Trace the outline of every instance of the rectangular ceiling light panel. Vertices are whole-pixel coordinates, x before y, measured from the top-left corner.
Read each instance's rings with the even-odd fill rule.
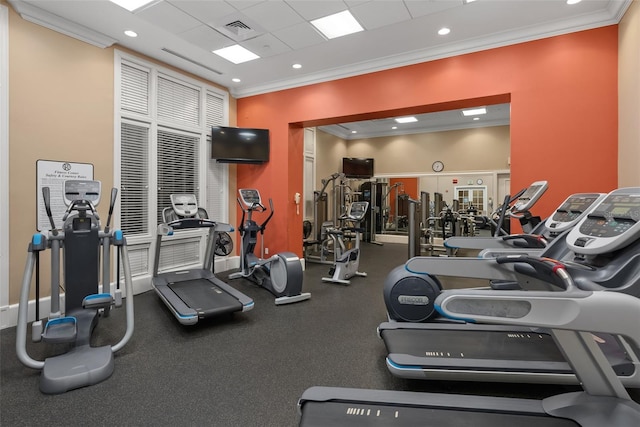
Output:
[[[410,116],[412,117],[405,117],[395,118],[395,121],[398,123],[407,123],[416,122],[418,121],[416,117]]]
[[[362,31],[364,30],[363,28],[348,10],[311,21],[311,24],[315,26],[327,39],[331,39]]]
[[[480,107],[482,108],[478,108],[466,110],[462,110],[463,117],[464,116],[470,116],[486,114],[487,112],[486,108],[484,107]]]
[[[123,8],[127,9],[127,10],[132,12],[156,0],[109,0],[112,2]]]
[[[260,58],[259,56],[245,48],[241,46],[236,44],[231,46],[213,51],[214,54],[218,55],[231,62],[238,64]]]

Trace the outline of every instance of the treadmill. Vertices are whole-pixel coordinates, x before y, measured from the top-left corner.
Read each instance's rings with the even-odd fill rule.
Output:
[[[230,225],[209,220],[205,210],[198,207],[196,196],[192,194],[170,194],[171,206],[163,210],[163,222],[158,226],[152,282],[152,287],[182,325],[193,325],[202,319],[235,312],[251,310],[254,306],[253,300],[216,277],[213,272],[214,253],[216,233],[234,231]],[[204,227],[209,229],[203,267],[199,268],[159,273],[159,268],[163,236],[171,236],[177,230],[190,230]]]
[[[566,231],[571,229],[595,206],[607,195],[603,193],[579,193],[571,195],[564,200],[551,216],[534,229],[531,234],[520,234],[495,238],[495,245],[487,247],[479,253],[479,257],[494,257],[516,253],[525,253],[529,254],[540,253],[553,240]]]
[[[581,426],[586,427],[628,427],[640,425],[640,405],[633,401],[592,338],[592,333],[621,334],[636,348],[640,347],[640,301],[635,297],[621,293],[583,291],[576,289],[564,267],[556,262],[540,259],[540,263],[566,283],[567,292],[473,290],[443,291],[435,301],[443,315],[487,323],[499,323],[516,327],[524,326],[548,329],[578,377],[584,391],[560,394],[540,400],[532,399],[360,389],[329,387],[312,387],[304,392],[298,402],[301,426],[432,426],[479,427],[488,426],[549,427]]]
[[[384,322],[377,329],[387,348],[386,365],[393,375],[404,378],[476,381],[569,384],[578,384],[578,379],[548,330],[536,328],[476,324],[458,320],[439,318],[428,323],[416,323],[397,321]],[[613,191],[593,207],[591,211],[572,229],[557,237],[539,256],[560,260],[574,279],[578,288],[591,291],[608,290],[640,296],[640,204],[640,188],[626,188]],[[533,267],[516,262],[518,255],[509,255],[493,259],[416,257],[404,264],[408,275],[469,277],[490,279],[497,290],[502,284],[517,282],[525,290],[559,290]],[[640,387],[640,364],[637,350],[632,349],[625,340],[615,334],[601,335],[593,335],[616,373],[626,387]],[[413,296],[408,301],[418,300]]]
[[[495,256],[494,251],[505,249],[509,250],[516,249],[524,250],[529,249],[537,250],[546,248],[548,243],[564,231],[573,227],[582,217],[604,194],[598,193],[581,193],[570,195],[554,212],[551,216],[526,232],[521,234],[515,234],[499,236],[497,232],[493,237],[476,237],[453,236],[443,242],[449,253],[453,253],[457,249],[491,250],[488,254],[481,254],[481,256]],[[499,231],[502,222],[510,217],[530,217],[529,211],[545,192],[548,187],[546,181],[537,181],[532,184],[513,200],[508,200],[508,195],[500,211],[500,218],[497,226]]]

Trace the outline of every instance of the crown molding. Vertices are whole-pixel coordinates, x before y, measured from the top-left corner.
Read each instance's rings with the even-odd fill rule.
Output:
[[[58,32],[100,48],[106,48],[111,46],[117,42],[117,40],[56,15],[20,0],[8,0],[8,2],[19,15],[25,20]]]
[[[289,78],[266,84],[233,89],[231,93],[235,98],[240,98],[252,96],[345,78],[426,62],[527,42],[606,26],[618,24],[633,0],[612,1],[609,8],[605,11],[601,11],[568,19],[553,21],[541,26],[525,28],[519,31],[502,32],[490,36],[428,48],[407,53],[379,58],[373,61],[363,62],[349,66],[308,75],[295,79]]]

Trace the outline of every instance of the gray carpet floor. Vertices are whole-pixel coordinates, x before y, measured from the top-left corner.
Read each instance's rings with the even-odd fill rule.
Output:
[[[312,294],[310,300],[288,306],[275,306],[272,294],[242,279],[231,281],[232,285],[255,300],[255,308],[248,312],[202,322],[194,326],[181,326],[153,291],[135,297],[135,333],[128,345],[115,356],[115,373],[107,380],[99,384],[58,395],[44,395],[38,390],[39,373],[20,364],[15,355],[15,327],[0,331],[1,380],[0,419],[2,426],[148,425],[231,426],[294,426],[298,424],[297,400],[306,388],[316,385],[515,396],[540,398],[570,389],[565,387],[537,385],[516,385],[405,380],[392,377],[385,365],[385,346],[376,333],[377,325],[387,319],[381,288],[389,270],[407,261],[407,245],[389,244],[382,246],[363,244],[360,270],[368,272],[368,277],[354,278],[350,286],[322,283],[321,277],[327,275],[328,265],[307,263],[303,290]],[[97,344],[115,343],[124,329],[124,310],[117,310],[112,316],[100,322],[94,334]],[[42,357],[61,350],[30,343],[28,352],[35,357]]]

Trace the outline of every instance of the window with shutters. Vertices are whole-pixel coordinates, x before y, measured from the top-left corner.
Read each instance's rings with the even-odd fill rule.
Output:
[[[169,195],[173,193],[195,193],[200,205],[206,208],[210,218],[224,222],[228,222],[228,167],[210,159],[210,128],[215,125],[228,125],[228,93],[186,76],[116,50],[115,72],[116,124],[115,183],[120,189],[120,205],[119,226],[127,235],[132,272],[136,275],[150,274],[157,225],[162,219],[162,210],[170,205]],[[164,244],[160,268],[177,268],[186,263],[200,262],[206,232],[195,230],[186,232],[172,238],[165,255]]]
[[[190,194],[198,194],[198,154],[199,136],[179,133],[178,131],[167,129],[159,129],[157,135],[157,169],[158,173],[157,182],[157,213],[156,222],[162,222],[162,210],[169,206],[170,195],[179,193]]]

